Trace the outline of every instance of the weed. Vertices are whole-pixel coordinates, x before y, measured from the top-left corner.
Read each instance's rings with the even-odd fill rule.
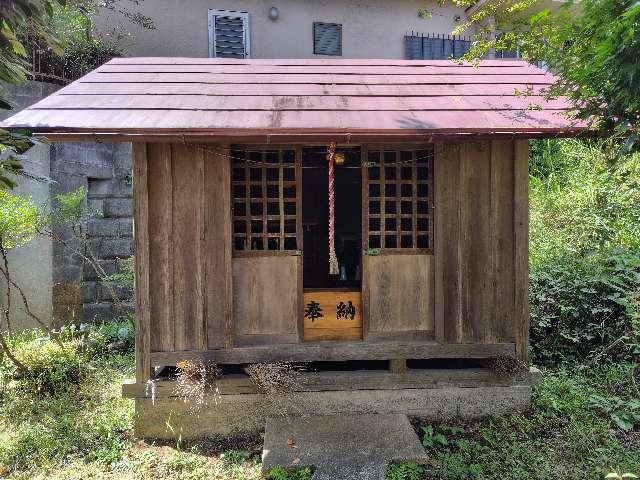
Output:
[[[286,469],[282,467],[278,466],[273,468],[267,473],[266,478],[270,480],[310,480],[312,476],[312,471],[310,467],[306,467],[295,469]]]
[[[301,389],[303,380],[296,369],[287,363],[279,362],[272,363],[258,363],[247,366],[245,370],[254,384],[263,392],[267,395],[273,406],[276,407],[280,414],[285,415],[291,410],[301,412],[300,403],[296,398],[297,392]]]
[[[425,471],[424,467],[415,461],[406,461],[402,462],[396,463],[389,465],[385,478],[387,480],[419,480],[422,478]]]
[[[178,396],[183,398],[185,402],[190,402],[190,413],[196,413],[202,409],[206,404],[205,395],[208,390],[215,391],[215,382],[221,375],[221,370],[215,363],[211,362],[206,363],[186,361],[177,362],[178,372],[176,378],[175,391]]]

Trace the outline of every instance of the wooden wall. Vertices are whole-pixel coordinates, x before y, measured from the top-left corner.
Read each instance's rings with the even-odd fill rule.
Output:
[[[253,272],[256,258],[232,258],[231,241],[230,166],[226,147],[154,143],[133,145],[134,170],[137,328],[137,377],[140,382],[149,378],[152,365],[168,364],[201,352],[220,352],[228,358],[231,347],[242,358],[251,358],[250,345],[283,342],[295,345],[301,341],[301,257],[271,257],[264,261],[282,263],[271,270],[275,275],[264,277],[264,270]],[[514,350],[521,359],[525,359],[528,336],[528,141],[497,140],[462,143],[437,144],[434,164],[435,252],[418,262],[402,256],[388,260],[401,267],[388,276],[384,258],[366,257],[365,271],[380,271],[388,289],[380,282],[363,286],[363,302],[373,302],[364,306],[365,342],[404,340],[416,331],[415,339],[435,338],[436,347],[404,345],[409,354],[452,356],[457,352],[472,352],[463,345],[476,344],[483,355]],[[402,290],[402,299],[390,296],[399,277],[416,278],[416,291]],[[362,359],[381,355],[384,349],[356,345],[348,350],[352,357],[362,348]],[[252,307],[272,304],[272,309],[261,313],[270,319],[264,326]],[[232,282],[248,277],[254,284],[242,289]],[[274,287],[273,296],[265,301],[266,286]],[[300,359],[305,352],[291,348]],[[256,358],[269,356],[262,350]],[[392,358],[420,358],[400,355]]]
[[[232,346],[233,336],[231,321],[232,307],[231,269],[230,166],[225,148],[218,146],[199,147],[191,145],[156,143],[133,143],[134,174],[136,274],[138,365],[138,378],[145,378],[150,367],[146,352],[158,352],[214,349]]]
[[[445,343],[490,343],[515,342],[520,358],[525,358],[528,339],[528,141],[496,140],[437,145],[435,164],[435,257],[436,340]]]

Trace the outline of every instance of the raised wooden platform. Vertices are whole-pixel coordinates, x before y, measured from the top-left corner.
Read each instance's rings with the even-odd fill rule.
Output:
[[[282,414],[294,416],[372,413],[390,414],[397,413],[411,416],[439,418],[464,417],[472,418],[526,409],[530,404],[531,388],[537,376],[534,370],[517,378],[500,376],[488,369],[443,369],[439,370],[411,370],[401,374],[382,371],[321,372],[303,374],[303,386],[295,396],[294,402],[288,406],[274,405],[244,376],[225,377],[218,382],[216,392],[207,394],[207,405],[195,415],[190,409],[191,405],[174,392],[174,382],[169,380],[156,381],[154,390],[142,384],[126,383],[123,387],[123,396],[136,399],[136,436],[145,437],[172,438],[179,434],[184,438],[208,436],[214,434],[232,434],[262,429],[265,417]]]

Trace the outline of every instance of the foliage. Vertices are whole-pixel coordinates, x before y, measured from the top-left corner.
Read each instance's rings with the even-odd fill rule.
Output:
[[[594,395],[608,397],[614,392],[627,400],[638,396],[638,391],[627,375],[630,365],[620,366],[607,366],[591,369],[544,371],[541,383],[535,388],[532,410],[526,413],[487,418],[474,422],[455,421],[444,424],[432,424],[434,432],[445,432],[453,427],[459,433],[447,435],[447,443],[435,443],[429,450],[429,460],[425,466],[426,478],[450,480],[507,478],[511,480],[539,480],[557,478],[583,480],[599,480],[613,470],[640,473],[640,431],[625,432],[613,429],[616,425],[599,409],[593,408],[590,398]]]
[[[29,376],[15,378],[13,365],[5,359],[0,360],[0,453],[0,476],[13,475],[20,478],[34,477],[28,473],[66,463],[74,456],[81,455],[86,461],[105,466],[120,461],[129,441],[120,433],[129,428],[132,417],[131,402],[120,397],[121,376],[133,374],[133,357],[131,353],[102,355],[87,346],[85,339],[91,334],[102,335],[109,329],[101,325],[85,335],[74,329],[66,329],[61,333],[64,349],[40,331],[26,331],[9,337],[13,350],[29,367]],[[115,330],[120,324],[114,324],[111,328]]]
[[[271,469],[267,474],[267,479],[272,480],[310,480],[312,477],[312,472],[310,467],[306,467],[295,469],[286,469],[282,467],[278,466]]]
[[[61,44],[52,32],[50,25],[50,20],[56,6],[65,0],[2,0],[0,12],[0,81],[15,84],[21,83],[26,79],[27,63],[27,52],[20,37],[21,32],[28,30],[39,37],[44,45],[53,52],[62,53]],[[21,131],[11,132],[0,129],[0,190],[10,189],[16,187],[16,183],[12,176],[24,174],[21,162],[23,153],[37,142],[33,141],[29,133]],[[11,109],[10,105],[0,96],[0,109]]]
[[[567,360],[579,360],[595,354],[601,359],[637,358],[640,333],[640,212],[637,207],[640,202],[639,176],[640,172],[640,154],[629,156],[622,162],[615,162],[615,148],[609,143],[570,140],[556,141],[532,142],[530,172],[531,224],[530,259],[531,341],[534,361],[548,365]]]
[[[61,3],[59,0],[3,0],[0,15],[0,80],[10,83],[22,83],[26,78],[26,62],[27,52],[19,37],[22,32],[27,29],[39,36],[48,47],[59,53],[61,52],[61,44],[51,31],[50,19],[54,12],[55,7]],[[0,103],[0,108],[10,108],[6,103]]]
[[[19,376],[16,387],[26,393],[38,395],[46,395],[62,391],[71,388],[75,388],[86,374],[86,356],[80,349],[80,345],[75,342],[67,342],[61,346],[45,338],[37,337],[31,341],[20,344],[14,353],[28,369],[28,373]]]
[[[56,83],[64,83],[77,79],[111,59],[123,55],[125,47],[124,43],[129,36],[124,28],[116,30],[107,35],[98,34],[93,28],[93,18],[99,10],[91,1],[75,0],[63,6],[56,8],[51,20],[52,30],[63,46],[63,52],[56,52],[49,49],[39,36],[25,35],[24,40],[26,48],[30,54],[37,59],[30,73],[35,79]]]
[[[640,251],[640,212],[637,207],[640,202],[640,154],[630,156],[616,163],[617,155],[615,145],[610,142],[593,142],[574,140],[544,140],[531,142],[530,189],[531,213],[531,265],[533,269],[552,263],[563,254],[583,257],[592,252],[605,251],[616,248],[632,251]]]
[[[420,480],[424,473],[424,467],[415,461],[403,461],[405,462],[396,463],[389,465],[385,478],[385,480]]]
[[[62,328],[60,338],[71,355],[83,355],[82,376],[70,379],[69,384],[35,394],[24,379],[13,378],[13,367],[5,358],[0,363],[0,475],[12,478],[148,478],[244,480],[260,478],[259,456],[250,452],[260,448],[260,439],[252,440],[251,446],[225,439],[220,445],[203,441],[185,444],[181,451],[161,442],[150,444],[132,439],[133,406],[131,400],[121,399],[121,383],[135,372],[133,350],[111,350],[106,346],[122,337],[122,329],[132,329],[131,318],[95,326]],[[544,480],[555,478],[599,480],[611,472],[640,474],[640,431],[637,425],[626,431],[620,428],[611,413],[624,417],[633,411],[633,400],[640,396],[637,385],[640,374],[633,363],[619,363],[543,371],[541,382],[535,388],[532,410],[525,413],[488,418],[476,421],[430,422],[419,426],[420,437],[442,435],[445,441],[435,441],[428,447],[429,459],[426,465],[410,465],[406,462],[390,467],[387,478],[479,479]],[[42,332],[32,331],[8,337],[14,349],[35,358],[43,365],[54,365],[62,353]],[[309,480],[312,472],[307,468],[294,471],[279,469],[270,473],[272,479]],[[56,369],[53,378],[60,377],[64,369]]]
[[[635,398],[624,400],[617,396],[604,397],[599,395],[591,395],[589,399],[592,405],[600,410],[609,416],[616,426],[625,431],[633,429],[635,425],[640,425],[640,399]]]
[[[449,445],[449,436],[453,437],[464,433],[464,429],[457,427],[440,426],[437,431],[432,425],[426,425],[421,428],[423,436],[422,437],[422,443],[424,447],[431,448],[437,446],[445,446]]]
[[[638,344],[640,337],[639,319],[640,265],[640,254],[621,251],[614,251],[606,254],[593,254],[586,257],[564,256],[552,264],[531,272],[531,338],[534,357],[539,363],[550,364],[566,360],[577,360],[601,353],[614,358],[620,356],[629,358],[640,355]]]
[[[555,72],[559,79],[546,93],[551,96],[565,96],[571,100],[576,117],[593,124],[603,135],[625,137],[624,147],[627,151],[640,148],[638,133],[640,126],[640,67],[636,59],[640,56],[640,4],[635,0],[569,0],[553,7],[547,7],[542,0],[497,0],[490,2],[484,2],[468,20],[459,24],[454,33],[459,34],[473,26],[478,28],[477,40],[467,58],[479,58],[491,49],[518,50],[524,58],[532,62],[544,61],[550,71]],[[466,6],[475,3],[469,0],[453,0],[454,4]],[[493,35],[493,31],[503,32],[498,36]]]
[[[107,277],[106,280],[114,283],[128,290],[132,290],[134,287],[135,274],[134,271],[134,257],[130,257],[121,261],[121,265],[118,272]]]
[[[26,198],[9,192],[5,190],[0,189],[0,246],[5,249],[9,249],[21,246],[29,242],[35,235],[39,227],[40,218],[38,209],[30,198]]]
[[[87,191],[86,187],[80,187],[76,190],[60,194],[54,195],[55,206],[51,214],[51,219],[52,223],[58,225],[69,224],[74,225],[79,223],[91,216],[86,207],[86,199]]]

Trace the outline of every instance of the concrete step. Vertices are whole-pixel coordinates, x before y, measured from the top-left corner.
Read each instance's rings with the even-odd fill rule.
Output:
[[[315,469],[313,480],[383,480],[389,463],[395,461],[409,460],[424,461],[428,457],[406,415],[397,414],[373,414],[371,415],[347,415],[274,418],[267,418],[262,463],[263,473],[276,466],[291,468],[310,466]]]

